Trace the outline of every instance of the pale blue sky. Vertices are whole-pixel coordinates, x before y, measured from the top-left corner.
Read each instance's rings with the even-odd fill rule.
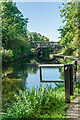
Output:
[[[16,4],[18,8],[23,14],[23,15],[25,18],[29,18],[29,20],[28,27],[27,27],[30,32],[35,32],[40,33],[45,36],[49,38],[50,41],[58,41],[59,39],[58,40],[59,34],[58,30],[60,25],[61,27],[63,24],[62,25],[62,20],[60,16],[59,5],[63,4],[60,2],[17,2]]]

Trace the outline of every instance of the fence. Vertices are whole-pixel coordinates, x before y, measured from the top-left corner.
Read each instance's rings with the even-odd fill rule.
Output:
[[[70,64],[41,64],[39,65],[40,69],[40,81],[43,82],[64,82],[65,84],[65,101],[66,103],[70,103],[70,95],[73,95],[74,93],[74,91],[77,86],[76,76],[77,66],[77,61],[74,61]],[[64,81],[59,80],[61,81],[58,80],[56,81],[50,81],[42,80],[42,72],[41,68],[44,67],[62,67],[60,66],[64,66]]]

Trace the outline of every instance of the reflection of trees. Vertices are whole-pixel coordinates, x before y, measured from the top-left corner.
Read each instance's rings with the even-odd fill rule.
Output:
[[[12,72],[13,74],[13,68],[12,67],[8,67],[8,69],[3,71],[5,72],[2,73],[2,78],[3,78],[11,74]]]
[[[3,66],[3,77],[7,76],[9,78],[22,78],[26,80],[26,77],[28,77],[28,74],[31,73],[36,73],[38,69],[38,66],[35,64],[31,64],[26,62],[28,61],[24,62],[26,61],[19,61],[21,62],[16,62],[9,65]]]
[[[26,77],[27,78],[29,73],[36,73],[38,68],[38,66],[34,64],[35,65],[26,63],[21,63],[19,64],[18,62],[17,67],[15,64],[14,67],[14,74],[16,75],[10,77],[12,77],[17,76],[15,77],[21,78],[21,77],[25,79],[26,81]],[[11,75],[12,75],[12,74],[11,73]]]
[[[32,74],[37,72],[38,68],[39,67],[35,64],[26,63],[28,62],[26,61],[19,61],[21,62],[17,62],[5,65],[4,67],[3,65],[3,74],[2,87],[2,91],[3,95],[2,99],[3,101],[3,105],[8,105],[11,101],[11,100],[15,94],[17,94],[19,90],[23,90],[25,87],[25,81],[28,76],[29,72],[30,73]]]
[[[4,108],[9,105],[11,103],[11,99],[12,100],[14,95],[15,95],[16,93],[17,95],[19,90],[23,90],[24,88],[25,81],[22,79],[9,79],[7,76],[6,79],[3,79],[2,84],[2,100],[3,106]],[[5,107],[4,106],[5,104]]]
[[[43,59],[50,59],[49,52],[50,54],[49,49],[43,49],[45,48],[39,50],[38,54],[38,58],[39,56]],[[39,52],[40,52],[41,55],[39,55]]]
[[[59,87],[63,87],[64,85],[64,83],[55,83],[55,84],[59,89]]]
[[[63,80],[64,80],[64,67],[59,67],[59,71],[61,74],[61,75],[60,79]]]

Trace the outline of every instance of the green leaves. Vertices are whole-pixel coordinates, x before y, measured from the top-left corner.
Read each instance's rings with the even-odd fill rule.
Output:
[[[62,6],[63,4],[62,9],[60,9],[61,14],[60,15],[63,19],[62,23],[65,23],[64,27],[62,27],[61,33],[60,31],[61,37],[60,35],[61,40],[60,41],[62,45],[62,43],[68,48],[66,49],[70,48],[70,51],[72,48],[72,52],[73,54],[75,50],[79,49],[78,45],[74,43],[76,43],[78,41],[79,42],[77,37],[75,36],[78,36],[78,33],[76,33],[76,30],[78,30],[78,8],[77,10],[78,6],[78,2],[68,2],[64,4],[63,2]],[[74,55],[77,56],[77,54]],[[72,44],[73,43],[75,44]]]
[[[1,5],[2,3],[2,8],[1,6],[2,12],[2,46],[3,46],[5,50],[11,50],[13,53],[13,58],[14,60],[22,56],[29,55],[35,55],[34,51],[32,50],[31,52],[31,48],[29,44],[28,43],[28,42],[33,41],[49,41],[49,39],[47,37],[43,36],[39,33],[33,32],[30,33],[29,30],[27,33],[27,28],[28,18],[24,18],[22,13],[19,10],[16,5],[16,3],[10,2],[2,2]],[[8,62],[9,62],[5,56],[4,58],[6,59],[3,61]]]
[[[29,43],[31,41],[37,42],[36,41],[46,42],[50,40],[46,37],[44,36],[43,36],[39,33],[33,32],[29,32],[28,30],[27,35]]]
[[[13,58],[13,51],[11,50],[7,50],[2,47],[2,52],[1,50],[2,54],[3,58],[2,56],[3,63],[6,62],[13,61],[12,56]]]
[[[26,30],[27,24],[28,20],[27,22],[28,19],[24,19],[22,14],[21,13],[17,8],[15,3],[11,2],[3,2],[2,5],[2,19],[3,29],[2,27],[3,37],[4,42],[6,45],[6,41],[8,45],[8,41],[12,40],[13,37],[14,39],[19,36],[19,39],[22,39],[20,38],[26,35]],[[4,30],[7,28],[7,31]],[[6,48],[9,46],[5,46]],[[7,40],[7,41],[4,40],[8,39]]]
[[[65,93],[64,87],[63,85],[61,86],[60,84],[59,88],[56,88],[53,90],[50,85],[49,87],[46,86],[40,86],[40,88],[39,89],[34,87],[33,87],[31,91],[28,87],[27,87],[24,93],[21,91],[19,91],[19,95],[15,95],[14,97],[15,101],[11,107],[7,108],[7,115],[4,117],[9,118],[18,118],[16,119],[23,118],[58,118],[56,117],[61,118],[63,118],[65,114],[65,108],[67,108],[67,105],[66,107],[64,99]]]
[[[27,30],[27,26],[28,18],[23,18],[23,15],[22,14],[16,6],[16,3],[10,2],[2,2],[2,9],[1,7],[2,11],[2,46],[6,49],[4,50],[9,50],[13,52],[13,59],[15,59],[23,55],[23,56],[26,55],[31,54],[31,50],[29,44],[28,46],[28,41],[26,32]],[[11,61],[11,58],[9,61],[5,56],[4,54],[3,57],[4,61],[7,62]]]

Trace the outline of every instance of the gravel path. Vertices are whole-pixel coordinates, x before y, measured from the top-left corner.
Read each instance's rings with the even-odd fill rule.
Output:
[[[71,118],[79,118],[79,120],[80,120],[80,96],[77,96],[74,100],[73,102],[72,100],[70,104],[69,102],[69,109],[67,109],[67,110],[66,113],[67,111],[67,116]]]

